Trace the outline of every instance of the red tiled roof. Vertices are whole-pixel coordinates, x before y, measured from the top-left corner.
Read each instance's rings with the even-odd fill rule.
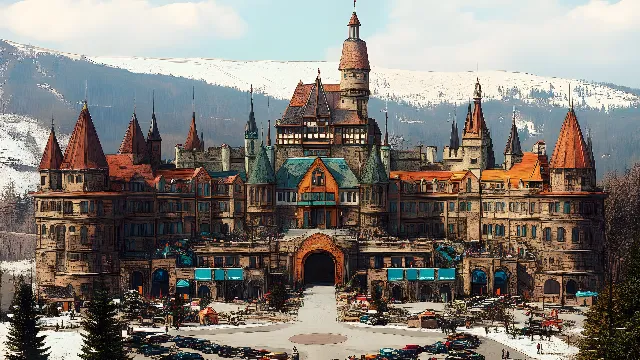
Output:
[[[195,113],[192,118],[189,132],[187,138],[183,147],[187,150],[200,150],[201,146],[200,138],[199,137],[197,132],[195,118]]]
[[[524,152],[521,162],[515,164],[510,170],[496,169],[487,169],[482,172],[482,181],[500,181],[505,182],[508,178],[512,187],[517,187],[520,180],[527,182],[533,181],[540,182],[547,178],[548,171],[547,157],[544,155],[540,155],[530,152]]]
[[[470,137],[480,137],[482,134],[482,132],[486,127],[481,104],[480,100],[475,100],[474,105],[473,112],[467,115],[463,136]]]
[[[366,43],[360,39],[346,39],[343,44],[342,54],[339,66],[339,70],[354,69],[359,69],[370,70],[370,64],[368,59],[368,55]]]
[[[352,14],[352,15],[348,24],[348,26],[361,26],[361,24],[359,20],[355,11]]]
[[[147,151],[147,147],[144,136],[137,120],[136,114],[134,113],[128,127],[122,142],[119,150],[119,154],[127,154],[144,155]]]
[[[107,169],[108,165],[101,145],[89,112],[87,105],[85,104],[80,114],[65,152],[64,158],[60,168],[65,169],[79,170],[86,169]]]
[[[155,178],[153,172],[151,165],[147,164],[141,164],[137,165],[133,163],[132,154],[117,154],[115,155],[107,155],[106,157],[109,167],[109,175],[111,179],[123,181],[130,181],[134,176],[138,175],[144,178],[148,183],[152,183]]]
[[[53,169],[59,169],[60,166],[63,160],[63,156],[56,137],[55,132],[52,127],[51,132],[40,163],[38,170]]]
[[[157,170],[156,173],[157,176],[163,176],[166,181],[169,181],[173,179],[180,180],[189,180],[193,178],[195,174],[195,169],[191,168],[181,168],[179,169],[175,169]]]
[[[359,125],[364,123],[360,118],[356,110],[352,110],[336,109],[334,111],[333,124],[338,125]]]
[[[551,168],[593,168],[594,166],[582,134],[577,118],[573,109],[569,109],[561,128],[559,136],[554,149],[550,164]]]
[[[298,83],[290,102],[289,106],[304,106],[306,103],[309,97],[314,84],[306,84]]]
[[[426,181],[432,181],[434,178],[440,181],[449,180],[455,172],[447,171],[390,171],[390,179],[400,179],[404,181],[419,181],[423,179]]]

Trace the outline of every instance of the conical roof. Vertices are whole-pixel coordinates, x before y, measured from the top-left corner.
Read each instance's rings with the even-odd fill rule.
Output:
[[[161,136],[158,128],[157,123],[155,112],[153,113],[152,114],[152,118],[150,128],[147,135],[147,140],[158,141],[162,141]]]
[[[183,147],[187,150],[200,150],[201,146],[200,139],[197,132],[195,117],[195,113],[194,111],[192,118],[189,132],[187,138]]]
[[[147,151],[147,148],[144,136],[139,125],[135,112],[132,117],[118,152],[121,154],[145,155]]]
[[[594,168],[594,163],[589,152],[588,147],[584,140],[574,109],[572,107],[568,112],[561,128],[559,136],[554,149],[550,164],[550,168],[563,168],[567,169],[586,168]]]
[[[389,180],[384,166],[381,159],[379,151],[377,145],[373,145],[370,155],[362,171],[361,179],[361,183],[366,184],[381,184],[388,183]]]
[[[63,161],[60,167],[62,169],[76,170],[93,169],[107,169],[108,165],[87,105],[85,102],[74,129],[64,155]]]
[[[256,158],[253,163],[247,183],[248,184],[274,184],[276,180],[274,170],[271,164],[267,155],[265,147],[261,145]]]
[[[514,112],[511,129],[509,137],[506,145],[504,154],[523,155],[520,142],[516,124],[515,121],[515,109]]]
[[[51,132],[40,163],[38,170],[60,169],[59,168],[63,161],[63,156],[59,145],[57,140],[53,126],[52,127]]]

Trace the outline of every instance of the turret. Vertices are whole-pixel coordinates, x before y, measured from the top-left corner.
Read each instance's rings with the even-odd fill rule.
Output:
[[[119,154],[128,154],[132,156],[132,160],[134,164],[140,164],[146,162],[148,159],[148,148],[143,134],[138,122],[135,110],[134,112],[120,147],[119,150]]]
[[[158,167],[161,163],[161,145],[162,141],[160,133],[158,127],[155,112],[155,93],[153,93],[152,100],[152,113],[151,122],[147,137],[147,150],[149,157],[150,162],[153,168]]]
[[[268,158],[265,146],[261,146],[256,150],[257,154],[246,183],[247,189],[247,224],[253,227],[270,226],[275,224],[274,220],[275,204],[275,189],[276,179],[274,170]]]
[[[516,124],[516,111],[514,106],[513,111],[512,124],[510,134],[505,148],[504,155],[505,159],[504,164],[505,169],[508,170],[515,164],[521,162],[523,155],[520,142]]]
[[[368,116],[367,111],[368,101],[370,93],[369,86],[369,80],[370,66],[367,49],[366,42],[360,39],[359,34],[360,22],[354,10],[348,24],[348,38],[344,41],[339,68],[341,75],[340,85],[341,97],[340,107],[349,110],[357,110],[363,119]]]
[[[257,144],[258,140],[258,131],[256,123],[254,111],[253,96],[253,89],[251,85],[250,92],[250,109],[249,118],[246,124],[245,129],[245,169],[248,177],[251,171],[253,162],[257,155],[258,148]]]
[[[482,108],[482,88],[478,78],[475,86],[473,98],[473,112],[471,103],[469,106],[462,138],[462,156],[463,160],[460,165],[464,168],[456,170],[471,170],[478,178],[482,170],[495,167],[495,158],[490,133],[485,121]]]
[[[52,118],[51,132],[40,163],[38,168],[41,177],[40,186],[40,191],[55,190],[59,190],[62,186],[61,181],[62,181],[61,177],[60,166],[63,160],[63,156],[56,136]]]
[[[382,229],[386,228],[387,212],[387,190],[389,181],[389,177],[382,161],[377,145],[373,145],[369,157],[362,170],[360,182],[360,225],[363,227],[372,227]]]

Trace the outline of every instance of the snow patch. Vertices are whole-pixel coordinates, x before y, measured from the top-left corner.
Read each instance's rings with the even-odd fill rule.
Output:
[[[17,276],[22,275],[27,276],[31,274],[35,269],[35,260],[22,260],[20,261],[4,261],[0,262],[0,268],[6,275],[13,276]]]
[[[52,86],[46,83],[45,83],[43,84],[37,84],[37,87],[48,91],[54,95],[57,99],[63,102],[65,102],[64,96],[59,92],[55,89],[51,87]]]

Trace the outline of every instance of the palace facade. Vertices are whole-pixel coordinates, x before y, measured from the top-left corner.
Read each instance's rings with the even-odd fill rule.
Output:
[[[522,150],[514,118],[504,152],[505,164],[496,164],[492,139],[483,115],[481,83],[477,81],[461,135],[455,122],[440,162],[436,158],[436,147],[413,151],[399,150],[389,145],[386,118],[383,132],[368,112],[370,66],[366,44],[359,36],[361,23],[353,11],[339,66],[340,84],[323,84],[320,72],[312,84],[298,83],[283,116],[275,122],[273,141],[270,123],[264,143],[259,141],[252,99],[242,147],[205,147],[202,134],[198,135],[195,110],[185,143],[176,146],[174,163],[161,161],[161,136],[154,111],[146,139],[134,112],[117,154],[104,154],[86,102],[63,155],[53,128],[39,167],[42,182],[34,194],[38,236],[36,256],[38,292],[46,300],[89,299],[95,282],[104,280],[114,291],[134,289],[151,298],[180,293],[195,297],[254,298],[266,293],[270,282],[277,278],[293,283],[355,283],[365,290],[379,289],[392,298],[449,300],[460,295],[515,294],[550,302],[574,302],[577,290],[597,290],[603,282],[604,192],[596,187],[596,170],[590,139],[584,139],[573,107],[569,108],[550,159],[544,141],[538,141],[530,152]]]

